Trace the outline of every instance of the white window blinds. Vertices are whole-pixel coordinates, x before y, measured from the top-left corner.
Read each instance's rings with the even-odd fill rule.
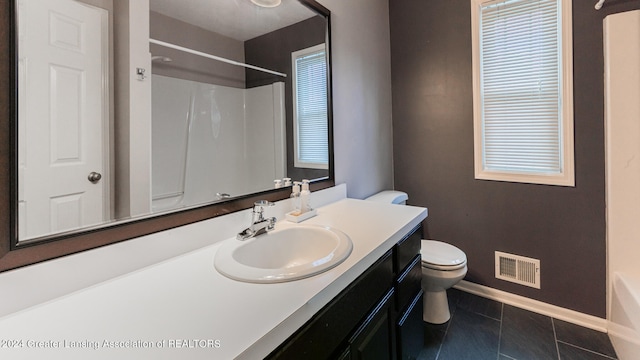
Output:
[[[573,112],[565,112],[563,107],[570,106],[572,99],[563,100],[566,84],[565,77],[563,63],[562,0],[504,0],[483,2],[479,5],[478,24],[478,55],[479,67],[475,101],[479,102],[480,114],[476,113],[480,135],[476,140],[481,142],[481,159],[476,158],[476,162],[481,161],[481,171],[530,175],[541,175],[545,177],[564,176],[567,165],[573,166],[572,159],[568,165],[565,156],[566,122],[574,119],[563,119]],[[533,179],[522,182],[540,182]]]
[[[326,56],[324,44],[296,52],[292,56],[294,63],[294,118],[296,167],[323,168],[328,168],[328,133],[327,110],[327,77]]]

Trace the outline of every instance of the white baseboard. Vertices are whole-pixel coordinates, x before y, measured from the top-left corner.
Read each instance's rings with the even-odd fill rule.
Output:
[[[605,319],[571,310],[518,295],[462,280],[454,288],[483,297],[494,300],[520,308],[565,321],[601,332],[607,333],[607,320]]]

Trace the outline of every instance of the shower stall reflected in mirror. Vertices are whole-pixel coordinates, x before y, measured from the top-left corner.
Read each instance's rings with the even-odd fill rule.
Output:
[[[276,179],[285,177],[286,169],[284,95],[284,82],[279,82],[259,87],[244,89],[210,84],[158,75],[152,75],[152,207],[154,212],[171,210],[243,195],[263,190]]]

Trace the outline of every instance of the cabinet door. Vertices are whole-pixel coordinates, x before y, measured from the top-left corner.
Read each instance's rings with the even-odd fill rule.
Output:
[[[335,358],[334,353],[339,346],[346,343],[354,329],[358,328],[372,308],[376,308],[380,298],[385,296],[393,284],[393,274],[392,251],[390,250],[384,255],[362,275],[351,284],[306,324],[267,358],[271,360],[297,360],[301,359],[308,360]]]
[[[351,350],[348,346],[336,359],[337,360],[351,360]]]
[[[351,360],[366,360],[377,359],[386,360],[395,358],[395,341],[392,311],[393,311],[393,298],[394,290],[391,289],[369,315],[365,321],[358,329],[350,339]]]
[[[407,308],[398,321],[397,328],[397,338],[398,360],[411,360],[416,359],[423,347],[424,341],[424,326],[422,318],[423,311],[422,304],[423,293],[421,290]]]

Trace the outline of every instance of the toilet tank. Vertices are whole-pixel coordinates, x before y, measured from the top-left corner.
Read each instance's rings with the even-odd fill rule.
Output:
[[[364,200],[373,201],[394,204],[405,205],[408,198],[407,193],[399,191],[393,190],[385,190],[371,196]]]

